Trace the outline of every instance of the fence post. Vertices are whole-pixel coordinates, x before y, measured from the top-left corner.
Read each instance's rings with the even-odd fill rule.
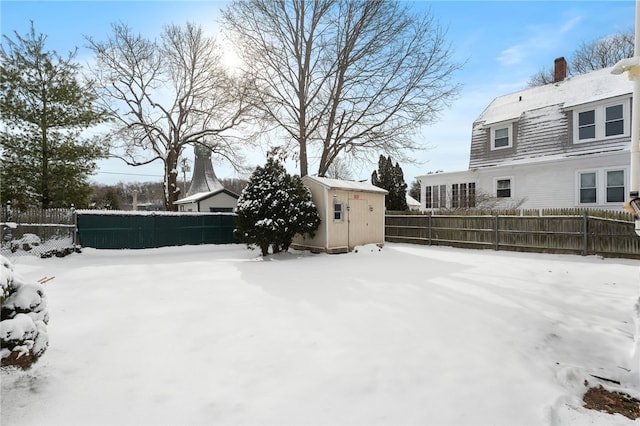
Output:
[[[495,217],[494,226],[494,232],[495,246],[495,250],[499,250],[499,222],[498,217],[499,219],[499,213],[496,213]]]
[[[78,252],[77,251],[77,240],[78,230],[77,215],[75,207],[74,208],[73,203],[71,207],[71,212],[73,220],[73,225],[74,225],[73,229],[72,238],[72,245],[74,253]]]
[[[428,216],[428,245],[432,245],[432,211],[429,211]]]
[[[583,213],[583,256],[587,256],[588,254],[588,214],[586,210],[584,210]]]

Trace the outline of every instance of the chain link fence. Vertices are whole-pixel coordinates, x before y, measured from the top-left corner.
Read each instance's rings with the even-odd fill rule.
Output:
[[[10,204],[2,206],[1,210],[0,225],[1,238],[0,243],[0,254],[8,258],[20,256],[61,257],[76,251],[76,243],[77,235],[75,210],[71,208],[67,209],[31,209],[21,210],[12,208]]]

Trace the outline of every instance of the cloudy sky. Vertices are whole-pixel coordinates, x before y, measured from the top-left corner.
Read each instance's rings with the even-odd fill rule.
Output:
[[[460,96],[441,116],[437,124],[424,128],[417,140],[426,148],[415,155],[419,165],[401,165],[408,183],[418,176],[435,170],[458,171],[467,169],[472,123],[495,97],[523,89],[530,77],[542,68],[550,69],[555,58],[570,55],[580,44],[633,28],[635,2],[631,0],[611,1],[420,1],[411,4],[418,10],[429,9],[448,31],[448,38],[455,51],[454,61],[466,63],[455,79],[463,86]],[[217,34],[219,11],[231,3],[223,1],[81,1],[20,1],[2,0],[0,6],[2,35],[12,35],[14,30],[24,35],[33,20],[37,32],[47,35],[47,47],[62,53],[78,48],[78,62],[85,63],[91,56],[86,48],[85,35],[102,41],[108,35],[111,23],[123,22],[138,32],[151,37],[158,35],[164,24],[189,22],[199,23],[208,33]],[[125,166],[114,160],[101,162],[99,172],[92,178],[96,182],[109,184],[121,181],[158,181],[162,179],[162,165],[158,163],[136,168]],[[213,163],[219,178],[237,177],[225,163]],[[353,179],[368,179],[377,164],[353,170]],[[249,162],[262,165],[265,160],[261,152],[249,157]]]

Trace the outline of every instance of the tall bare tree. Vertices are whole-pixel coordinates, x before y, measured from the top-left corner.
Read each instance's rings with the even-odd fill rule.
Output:
[[[247,114],[251,107],[250,86],[231,76],[225,71],[221,61],[221,54],[215,39],[205,36],[201,28],[192,24],[166,26],[159,41],[149,40],[133,33],[131,29],[122,24],[113,24],[111,37],[102,42],[87,38],[97,60],[92,71],[100,85],[104,101],[115,123],[110,136],[110,147],[113,155],[134,166],[160,161],[164,168],[164,202],[166,210],[176,210],[174,203],[178,198],[181,190],[177,183],[179,168],[178,162],[186,146],[198,144],[207,148],[239,169],[243,159],[240,153],[238,131],[247,124]]]
[[[571,55],[568,68],[569,75],[578,75],[615,65],[619,60],[634,56],[634,30],[632,29],[588,42],[583,42]],[[542,68],[535,74],[530,79],[527,83],[528,87],[535,87],[545,85],[554,82],[554,69]]]
[[[445,40],[445,33],[428,10],[415,15],[403,2],[379,0],[237,0],[223,11],[223,20],[243,60],[244,70],[254,79],[259,95],[259,107],[296,146],[301,176],[309,173],[309,158],[317,158],[317,173],[323,177],[338,156],[350,156],[358,160],[369,160],[383,151],[409,163],[408,153],[421,147],[412,137],[419,128],[434,121],[439,113],[457,95],[458,86],[452,83],[453,73],[461,67],[451,60],[452,51]]]

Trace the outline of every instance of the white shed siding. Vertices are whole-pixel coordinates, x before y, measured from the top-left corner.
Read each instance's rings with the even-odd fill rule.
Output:
[[[387,191],[367,183],[346,181],[309,176],[305,176],[302,181],[311,191],[313,200],[317,207],[321,221],[320,227],[313,238],[304,238],[297,234],[293,240],[293,247],[314,249],[332,253],[349,251],[357,245],[373,243],[384,244],[384,217],[385,195]],[[336,202],[343,205],[343,220],[334,220],[334,206]]]
[[[230,208],[235,210],[238,199],[224,192],[221,192],[209,198],[205,199],[200,202],[200,211],[209,212],[211,208]]]

